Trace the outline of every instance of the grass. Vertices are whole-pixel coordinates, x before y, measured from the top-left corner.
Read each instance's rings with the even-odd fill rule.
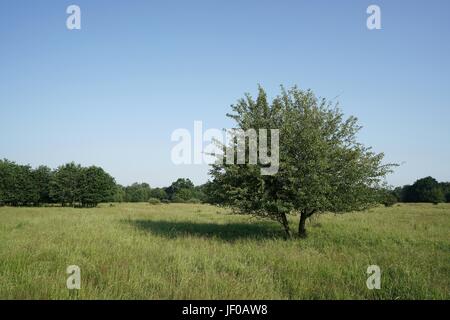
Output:
[[[450,299],[450,205],[404,204],[388,208],[377,208],[366,212],[341,215],[325,214],[308,223],[309,238],[284,240],[280,225],[244,216],[237,216],[212,206],[192,204],[151,205],[147,204],[122,204],[111,207],[106,204],[94,209],[52,208],[0,208],[0,298],[5,299]],[[66,287],[67,265],[78,265],[81,269],[81,291],[69,291]],[[367,267],[374,264],[380,266],[382,273],[380,290],[370,290],[366,287]],[[293,229],[297,220],[293,217]]]

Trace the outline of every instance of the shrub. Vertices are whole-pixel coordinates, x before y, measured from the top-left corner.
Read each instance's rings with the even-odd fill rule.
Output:
[[[176,196],[170,201],[173,203],[185,203],[186,201],[186,200],[181,198],[177,196]]]
[[[150,198],[148,201],[149,204],[154,205],[160,204],[161,202],[159,199],[155,198]]]
[[[198,199],[196,198],[192,198],[190,199],[185,202],[192,204],[199,204],[202,202]]]
[[[394,194],[390,193],[387,193],[384,197],[382,201],[383,205],[386,207],[391,207],[395,204],[397,203],[397,199]]]

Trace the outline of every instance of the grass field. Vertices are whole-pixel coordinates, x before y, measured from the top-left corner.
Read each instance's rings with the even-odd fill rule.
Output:
[[[284,240],[280,226],[274,223],[234,215],[212,206],[184,204],[157,205],[141,204],[117,204],[112,207],[106,204],[94,209],[52,208],[0,208],[0,298],[5,299],[440,299],[450,299],[450,205],[404,204],[388,208],[378,208],[366,212],[341,215],[324,214],[309,223],[309,238]],[[78,265],[81,269],[81,290],[69,291],[66,287],[67,265]],[[382,273],[380,290],[370,290],[366,287],[367,267],[374,264],[380,266]],[[297,219],[292,218],[293,228]]]

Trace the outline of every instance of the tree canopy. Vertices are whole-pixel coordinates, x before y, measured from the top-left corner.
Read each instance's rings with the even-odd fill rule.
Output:
[[[101,168],[93,166],[85,168],[75,163],[69,163],[59,167],[53,171],[49,168],[45,166],[41,166],[35,169],[6,160],[0,160],[0,204],[6,204],[14,206],[35,206],[48,203],[59,203],[64,206],[68,205],[88,207],[95,206],[101,202],[112,200],[116,189],[115,180]]]
[[[424,178],[419,179],[411,185],[406,185],[402,187],[399,187],[394,190],[394,195],[397,197],[398,201],[405,202],[418,202],[431,203],[450,202],[450,183],[440,183],[435,179],[429,176]]]
[[[248,214],[272,219],[281,223],[289,237],[290,231],[287,214],[298,214],[300,218],[298,233],[302,237],[306,236],[305,221],[313,215],[325,211],[339,213],[357,210],[363,210],[379,202],[377,190],[383,187],[384,178],[392,170],[393,164],[382,164],[383,154],[378,154],[357,141],[356,135],[360,129],[355,116],[346,118],[338,106],[324,99],[318,99],[311,90],[304,91],[294,87],[288,91],[282,88],[281,93],[270,104],[263,88],[259,87],[258,97],[254,100],[249,94],[232,106],[233,113],[227,115],[236,121],[236,128],[242,130],[279,129],[279,169],[275,175],[262,175],[260,169],[266,167],[264,163],[250,164],[230,164],[219,161],[212,165],[210,172],[212,180],[207,186],[208,197],[212,202],[233,208],[237,213]]]
[[[45,204],[59,204],[63,206],[93,207],[102,202],[147,202],[151,199],[156,199],[160,202],[199,202],[205,200],[202,186],[194,186],[191,180],[181,178],[172,183],[169,187],[153,188],[147,183],[134,183],[128,186],[123,186],[116,184],[115,179],[101,168],[96,166],[84,167],[73,162],[62,165],[53,170],[46,166],[40,166],[34,169],[28,165],[20,165],[6,159],[0,161],[0,205],[23,206],[37,206]]]

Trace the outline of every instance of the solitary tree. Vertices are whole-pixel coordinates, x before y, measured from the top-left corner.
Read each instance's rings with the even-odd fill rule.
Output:
[[[310,91],[303,91],[295,87],[287,91],[282,88],[282,93],[269,104],[264,90],[260,87],[256,101],[248,94],[236,104],[232,106],[233,113],[227,115],[235,120],[238,128],[245,132],[250,129],[279,129],[279,169],[275,175],[261,175],[261,168],[267,166],[259,161],[255,164],[228,164],[223,161],[219,161],[213,164],[210,173],[213,179],[207,186],[208,199],[218,204],[231,207],[238,213],[270,218],[282,224],[287,236],[291,235],[287,215],[299,214],[298,234],[302,237],[306,236],[305,221],[315,214],[322,212],[342,213],[357,210],[363,210],[379,202],[379,190],[383,185],[384,177],[391,171],[393,164],[382,164],[383,154],[377,154],[356,141],[356,135],[360,128],[355,117],[346,118],[337,106],[324,99],[319,99]],[[248,143],[245,150],[248,157]],[[266,139],[270,140],[270,133]]]

